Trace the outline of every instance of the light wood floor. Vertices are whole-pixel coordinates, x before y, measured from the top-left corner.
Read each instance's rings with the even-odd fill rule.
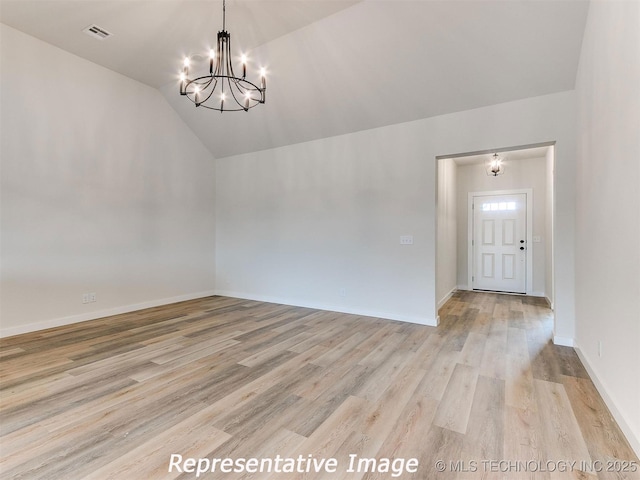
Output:
[[[640,473],[593,472],[609,462],[614,471],[637,460],[572,349],[551,344],[552,314],[538,299],[482,293],[458,292],[441,311],[441,326],[434,328],[364,317],[220,297],[212,297],[4,339],[1,343],[1,479],[155,479],[195,477],[167,470],[171,453],[193,458],[258,458],[293,457],[336,458],[340,466],[335,474],[265,474],[246,477],[240,474],[204,474],[204,479],[271,478],[389,479],[490,478],[524,479],[597,478],[640,478]],[[349,453],[368,458],[418,458],[419,471],[394,477],[389,473],[347,473]],[[522,464],[548,461],[577,462],[573,472],[522,472]],[[451,472],[451,462],[461,461],[457,468],[476,466],[476,472]],[[446,472],[438,473],[436,461],[443,460]],[[520,467],[508,467],[500,461],[521,462]],[[580,473],[580,465],[594,468]]]

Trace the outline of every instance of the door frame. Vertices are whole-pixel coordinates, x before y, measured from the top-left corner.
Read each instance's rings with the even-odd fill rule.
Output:
[[[497,190],[492,191],[468,192],[468,206],[467,210],[468,216],[467,237],[467,258],[468,262],[467,271],[468,276],[467,280],[470,290],[473,290],[473,279],[474,271],[473,267],[474,253],[473,243],[474,233],[474,216],[473,203],[475,197],[495,195],[502,195],[525,194],[526,198],[526,242],[525,289],[526,295],[531,295],[533,291],[533,189]]]

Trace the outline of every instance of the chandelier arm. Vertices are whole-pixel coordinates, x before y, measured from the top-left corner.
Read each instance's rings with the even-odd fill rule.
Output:
[[[219,32],[217,39],[217,45],[216,66],[214,76],[217,76],[223,74],[221,70],[224,59],[223,42],[224,42],[221,33],[223,32]]]
[[[212,78],[208,83],[205,89],[209,88],[214,79],[215,81],[215,82],[209,93],[206,98],[202,101],[201,100],[200,104],[206,103],[211,97],[215,91],[217,84],[217,79]]]
[[[225,42],[226,54],[226,66],[227,74],[229,77],[236,78],[235,73],[234,75],[233,68],[231,59],[230,40],[230,35],[227,36],[227,41]]]
[[[235,93],[230,81],[229,82],[229,89],[233,98],[237,105],[241,107],[245,112],[249,108],[245,108],[238,100]],[[235,78],[234,79],[234,83],[236,83],[236,87],[239,92],[242,93],[241,89],[239,87]]]
[[[255,101],[251,95],[253,89],[248,88],[244,86],[244,84],[239,81],[235,81],[236,85],[239,94],[244,95],[246,99],[248,94],[249,95],[248,99]]]
[[[214,77],[198,77],[200,78],[194,80],[194,82],[201,79],[206,78],[206,80],[205,81],[201,83],[197,83],[197,85],[201,87],[203,90],[208,88],[215,79]]]
[[[252,83],[243,78],[244,79],[237,79],[236,77],[235,82],[236,86],[239,93],[245,96],[246,99],[257,103],[250,107],[247,105],[248,101],[242,108],[246,111],[250,108],[258,103],[263,103],[262,98],[262,90]],[[260,93],[260,98],[254,98],[253,95],[254,91]],[[251,85],[251,88],[244,85],[246,84]],[[239,102],[238,102],[241,106],[243,105]]]
[[[238,94],[246,93],[250,94],[254,92],[260,93],[263,91],[256,85],[248,80],[226,75],[222,75],[215,77],[207,75],[207,76],[198,77],[190,81],[189,85],[193,84],[200,88],[199,95],[204,95],[206,90],[207,96],[200,101],[196,102],[194,99],[194,91],[188,92],[187,98],[199,107],[220,111],[246,111],[260,103],[262,103],[260,98],[249,97],[249,107],[242,106],[242,101],[238,98]],[[222,85],[226,84],[226,89],[229,90],[234,98],[234,102],[239,108],[222,108],[215,106],[209,106],[205,104],[213,95],[216,91],[218,84]]]
[[[199,77],[192,80],[188,80],[185,86],[185,91],[184,95],[197,106],[198,106],[208,99],[208,98],[200,102],[196,102],[195,98],[196,92],[188,92],[188,87],[193,84],[197,87],[202,89],[203,93],[209,87],[213,79],[214,78],[208,78],[203,83],[198,81],[207,77]],[[190,93],[195,97],[191,98],[188,94]],[[214,88],[215,91],[215,85]]]

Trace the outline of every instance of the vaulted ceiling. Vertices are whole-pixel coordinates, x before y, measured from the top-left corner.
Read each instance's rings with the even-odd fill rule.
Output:
[[[82,57],[161,90],[165,98],[216,157],[261,150],[540,95],[573,89],[588,7],[588,1],[498,0],[227,0],[227,30],[232,34],[232,49],[250,54],[248,78],[261,65],[268,67],[267,102],[247,112],[220,113],[195,107],[178,94],[177,75],[184,54],[206,53],[222,24],[220,0],[1,0],[0,19],[4,23]],[[94,23],[114,34],[110,39],[100,42],[82,33],[83,28]]]

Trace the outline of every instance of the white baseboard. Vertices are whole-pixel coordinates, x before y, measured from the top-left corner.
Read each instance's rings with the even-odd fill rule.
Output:
[[[619,410],[608,392],[608,390],[592,367],[586,356],[577,345],[574,348],[577,354],[588,373],[595,386],[626,438],[638,457],[640,457],[640,438],[632,429],[624,416]]]
[[[575,339],[566,337],[554,336],[553,338],[553,342],[555,345],[571,347],[574,347],[574,340]]]
[[[429,326],[437,326],[438,322],[437,318],[431,319],[417,316],[399,315],[394,313],[371,310],[359,308],[346,307],[342,305],[326,304],[311,302],[302,302],[294,299],[250,294],[250,293],[222,290],[218,290],[216,295],[257,301],[302,307],[335,312],[393,320]]]
[[[439,310],[453,295],[458,289],[457,287],[453,287],[438,303],[437,308]]]
[[[12,327],[0,329],[0,337],[7,337],[57,327],[73,324],[114,315],[117,315],[174,303],[191,300],[216,295],[215,291],[212,290],[156,300],[102,310],[64,317]]]
[[[540,297],[544,297],[551,306],[552,311],[553,309],[553,304],[549,299],[544,292],[533,291],[531,292],[527,292],[526,295],[529,296]],[[466,285],[457,285],[457,290],[467,291],[471,291],[473,289]],[[522,295],[520,294],[513,294],[516,295]],[[504,294],[508,294],[510,293],[506,293]]]

